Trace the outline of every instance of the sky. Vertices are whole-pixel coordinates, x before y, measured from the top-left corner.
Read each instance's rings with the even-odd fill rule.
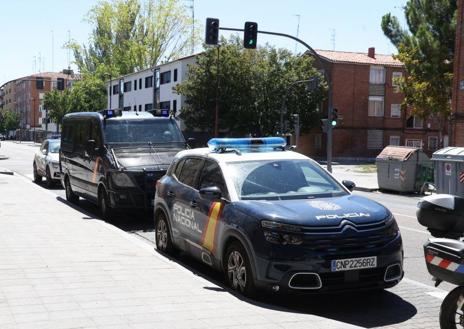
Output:
[[[179,0],[187,7],[194,5],[194,12],[197,23],[196,28],[203,28],[207,17],[219,18],[221,27],[242,28],[245,21],[253,21],[258,23],[258,30],[270,31],[297,35],[299,14],[299,37],[313,48],[346,51],[367,52],[368,47],[375,47],[377,53],[390,54],[397,52],[395,48],[384,35],[380,27],[381,17],[386,13],[390,12],[399,18],[401,23],[405,24],[403,10],[407,0],[323,0],[281,0]],[[83,0],[74,1],[68,0],[24,0],[18,1],[0,0],[0,30],[2,31],[0,41],[0,86],[13,79],[35,73],[47,71],[60,71],[69,65],[75,69],[72,63],[73,57],[63,46],[69,38],[82,44],[88,42],[92,27],[85,19],[88,12],[99,1]],[[258,45],[269,44],[299,52],[304,51],[302,46],[296,46],[294,41],[282,37],[258,35]],[[227,37],[231,32],[221,31],[221,35]]]

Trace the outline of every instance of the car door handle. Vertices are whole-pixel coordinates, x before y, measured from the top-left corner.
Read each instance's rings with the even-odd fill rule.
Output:
[[[175,193],[171,191],[168,191],[167,194],[168,197],[175,197]]]
[[[197,206],[197,202],[194,200],[193,199],[190,203],[190,205],[192,208],[196,208]]]

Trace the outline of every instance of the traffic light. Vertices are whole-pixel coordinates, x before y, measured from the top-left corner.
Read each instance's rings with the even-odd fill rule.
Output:
[[[64,90],[64,78],[57,78],[57,89],[60,90]]]
[[[244,31],[244,48],[251,49],[256,49],[257,43],[258,24],[255,22],[245,22]]]
[[[332,113],[331,123],[332,127],[336,127],[338,123],[338,109],[334,108],[333,108]]]
[[[209,45],[217,45],[218,43],[219,29],[219,19],[213,18],[208,18],[206,19],[205,38],[205,43]]]

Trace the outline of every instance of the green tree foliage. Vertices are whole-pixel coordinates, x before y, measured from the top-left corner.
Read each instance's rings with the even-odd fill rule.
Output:
[[[66,89],[63,91],[56,90],[56,89],[46,93],[44,97],[44,106],[48,111],[48,115],[53,121],[59,125],[62,121],[62,119],[67,113],[74,112],[100,111],[106,107],[106,88],[104,82],[103,82],[95,76],[89,75],[83,79],[75,82],[71,89]]]
[[[274,134],[279,130],[280,114],[285,96],[287,110],[283,119],[291,122],[291,114],[299,114],[303,132],[319,123],[320,114],[317,109],[324,97],[325,86],[322,82],[315,91],[307,91],[307,83],[299,83],[292,85],[293,82],[317,76],[321,81],[323,80],[318,71],[312,67],[312,58],[307,56],[295,57],[288,50],[272,48],[268,46],[254,50],[243,49],[240,38],[232,38],[229,42],[223,40],[220,47],[219,60],[219,70],[217,65],[218,51],[216,47],[210,48],[197,57],[197,65],[189,67],[189,74],[187,79],[176,87],[176,92],[186,97],[186,104],[182,110],[181,117],[184,121],[188,129],[198,128],[209,133],[214,132],[214,126],[216,95],[216,78],[218,78],[219,120],[219,129],[238,136],[252,133],[258,135],[267,135]]]
[[[397,18],[389,13],[383,16],[381,24],[384,33],[397,48],[398,52],[397,58],[403,62],[408,74],[399,81],[401,90],[405,93],[404,105],[412,107],[415,115],[423,118],[434,116],[440,119],[443,125],[445,119],[449,116],[452,85],[454,53],[456,18],[456,0],[409,0],[404,9],[407,22],[408,31],[401,27]]]
[[[19,126],[19,115],[15,112],[8,110],[2,110],[4,111],[0,111],[0,131],[1,133],[5,133],[11,130],[16,130]]]
[[[88,45],[81,45],[74,43],[69,44],[73,51],[76,63],[81,73],[88,74],[88,73],[97,74],[102,80],[107,79],[110,74],[114,77],[127,74],[156,65],[163,61],[168,61],[174,58],[187,53],[190,49],[191,35],[190,31],[192,22],[182,0],[117,0],[111,1],[105,0],[100,2],[90,10],[87,20],[94,28]]]

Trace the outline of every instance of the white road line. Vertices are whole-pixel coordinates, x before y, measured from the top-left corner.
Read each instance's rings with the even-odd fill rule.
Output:
[[[448,293],[449,292],[441,292],[434,291],[430,292],[427,292],[425,293],[431,296],[435,297],[442,300],[445,298]]]
[[[422,230],[412,228],[403,226],[399,226],[400,230],[412,231],[413,232],[429,235],[429,232]]]
[[[398,213],[393,213],[393,215],[398,216],[406,217],[410,218],[417,219],[416,216],[407,215]]]

